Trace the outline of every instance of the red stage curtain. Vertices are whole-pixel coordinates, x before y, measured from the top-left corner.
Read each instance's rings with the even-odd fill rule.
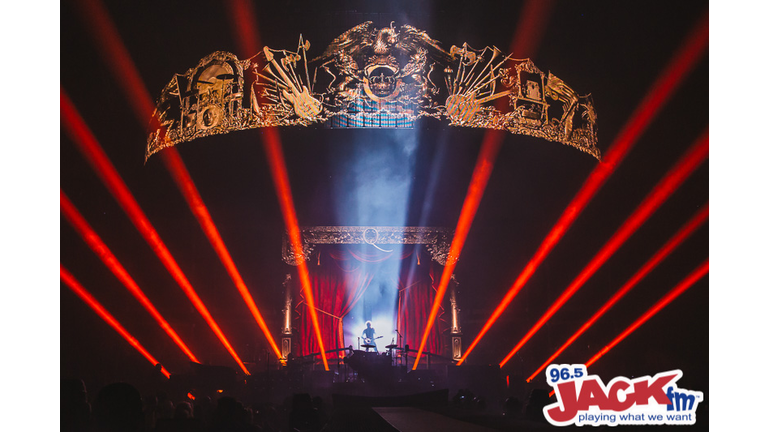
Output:
[[[373,275],[364,271],[362,266],[347,262],[337,262],[333,259],[334,263],[322,265],[309,265],[310,280],[312,287],[322,339],[326,350],[342,348],[343,334],[343,318],[362,296],[372,280]],[[303,291],[300,295],[301,301],[297,306],[300,317],[300,332],[301,336],[299,352],[303,355],[318,353],[320,349],[304,298]],[[327,357],[336,358],[337,354],[333,353]]]
[[[439,281],[439,275],[435,276],[432,260],[426,265],[411,266],[413,269],[401,274],[399,288],[399,321],[400,331],[403,339],[402,346],[409,345],[410,350],[418,350],[434,299]],[[442,345],[442,340],[440,336],[445,328],[444,322],[439,319],[443,313],[442,306],[438,314],[438,319],[430,331],[430,335],[425,346],[425,351],[441,355]]]
[[[377,263],[389,259],[404,260],[399,282],[398,321],[403,339],[402,345],[408,344],[413,349],[418,349],[436,290],[437,281],[433,273],[433,262],[413,256],[414,246],[405,246],[399,253],[381,251],[367,245],[362,247],[334,246],[317,247],[317,257],[309,266],[310,280],[318,314],[318,318],[325,349],[330,350],[343,347],[343,318],[364,294],[375,275],[366,269],[362,263]],[[320,352],[301,287],[296,286],[299,293],[296,309],[300,336],[298,352],[302,356]],[[440,335],[446,327],[440,319],[433,328],[425,350],[439,355],[442,346]],[[336,358],[337,354],[331,353],[328,358]]]

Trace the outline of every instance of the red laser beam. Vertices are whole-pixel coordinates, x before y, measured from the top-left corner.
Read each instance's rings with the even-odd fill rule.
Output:
[[[150,362],[154,365],[160,364],[136,339],[78,282],[70,272],[60,265],[60,278],[67,286],[115,330]],[[161,371],[166,378],[170,378],[170,374],[165,368],[161,366]]]
[[[154,113],[155,105],[141,77],[108,12],[101,0],[78,0],[74,2],[79,11],[85,26],[89,31],[102,57],[131,106],[136,117],[147,132],[153,132],[161,127]],[[169,148],[169,152],[176,152],[176,148]]]
[[[434,324],[449,283],[467,236],[470,229],[494,166],[496,158],[506,135],[506,131],[488,130],[484,135],[479,154],[467,194],[464,201],[449,253],[447,262],[441,277],[413,366],[413,371],[417,368],[431,330]],[[527,0],[523,6],[517,28],[510,47],[510,51],[519,48],[518,52],[522,55],[531,56],[537,49],[552,7],[551,0],[542,1]],[[504,104],[504,99],[497,99],[497,107]]]
[[[457,364],[462,364],[538,268],[593,197],[622,161],[638,140],[647,127],[674,93],[677,88],[705,53],[708,42],[708,13],[696,25],[651,87],[611,145],[601,164],[595,167],[580,189],[524,268]]]
[[[152,316],[183,352],[195,363],[200,363],[191,351],[151,302],[106,245],[91,227],[64,193],[60,190],[60,203],[61,211],[72,226],[89,246],[99,257],[107,267],[139,302]]]
[[[178,187],[182,192],[192,212],[197,219],[213,247],[233,281],[237,289],[278,358],[282,356],[280,350],[270,332],[265,321],[227,249],[207,209],[178,152],[163,152],[162,156]]]
[[[501,131],[494,131],[485,135],[484,141],[460,215],[445,267],[443,271],[428,319],[412,369],[416,370],[428,338],[437,316],[442,301],[445,295],[451,277],[464,244],[484,191],[492,171],[495,160],[503,140],[505,132]]]
[[[585,366],[589,367],[624,339],[684,292],[709,272],[709,262],[708,259],[698,267],[653,306],[602,349],[585,363]]]
[[[521,9],[521,15],[518,21],[512,43],[509,51],[514,53],[514,58],[530,58],[536,53],[541,40],[554,4],[553,0],[526,0]]]
[[[75,2],[81,14],[86,28],[91,32],[92,38],[113,74],[117,78],[116,82],[122,89],[142,125],[152,130],[156,125],[150,126],[149,121],[154,121],[153,116],[155,106],[143,81],[108,12],[100,0],[79,0]]]
[[[246,0],[228,0],[226,4],[230,18],[232,22],[238,47],[243,58],[249,58],[259,53],[262,46],[255,12],[251,3]]]
[[[642,325],[670,303],[708,273],[709,269],[709,262],[708,259],[699,266],[655,304],[607,345],[585,363],[587,368],[593,364]],[[549,394],[550,398],[554,393],[553,389]]]
[[[709,146],[709,138],[707,130],[682,157],[676,164],[654,188],[633,213],[598,252],[566,289],[510,352],[499,364],[502,368],[522,347],[588,280],[667,199],[707,157]]]
[[[274,128],[264,128],[263,133],[263,141],[271,172],[290,242],[297,256],[299,278],[306,300],[325,370],[329,370],[328,363],[317,316],[308,270],[303,252],[303,246],[286,167],[279,135]]]
[[[327,357],[319,325],[308,269],[302,253],[303,247],[297,218],[280,139],[278,131],[274,128],[266,128],[263,132],[263,143],[268,160],[273,181],[290,242],[297,256],[299,279],[308,306],[313,327],[318,343],[325,370],[329,370]],[[255,12],[250,3],[243,0],[228,0],[227,6],[231,21],[234,22],[235,36],[242,54],[248,56],[256,55],[259,51],[261,43]]]
[[[132,222],[176,281],[195,307],[211,328],[244,373],[250,374],[241,360],[203,303],[150,222],[143,212],[98,142],[91,132],[63,89],[61,89],[61,114],[63,126],[78,148],[129,217]]]
[[[534,372],[525,381],[530,382],[569,346],[587,330],[601,317],[642,280],[660,263],[664,260],[683,242],[707,220],[709,213],[709,209],[708,204],[700,210],[671,238],[592,316],[552,355]]]
[[[159,126],[153,115],[155,107],[132,59],[102,2],[98,0],[81,0],[78,4],[86,21],[93,24],[89,27],[102,54],[126,96],[131,102],[138,119],[151,130]],[[249,309],[273,350],[280,358],[280,352],[265,322],[221,238],[218,231],[176,149],[170,148],[162,153],[162,159],[188,203],[193,213],[196,217]],[[152,123],[146,123],[149,118]]]

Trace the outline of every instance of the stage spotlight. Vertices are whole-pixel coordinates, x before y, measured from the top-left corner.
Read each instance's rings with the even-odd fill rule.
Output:
[[[588,329],[604,314],[609,310],[659,264],[707,220],[709,213],[708,203],[700,210],[668,241],[611,297],[592,317],[588,320],[552,355],[535,371],[525,381],[530,382],[543,370],[550,364],[569,346]]]
[[[483,327],[464,353],[458,364],[462,364],[538,268],[541,263],[562,237],[604,183],[623,160],[647,127],[704,54],[708,43],[708,15],[704,15],[678,49],[670,62],[660,74],[610,146],[602,162],[590,174],[575,197],[570,203],[512,285]]]
[[[686,152],[676,164],[654,188],[638,207],[598,252],[566,289],[510,352],[500,363],[500,367],[504,366],[522,347],[589,279],[666,200],[707,157],[709,146],[708,130],[697,139],[697,140],[691,149]]]
[[[138,351],[151,363],[154,365],[160,364],[120,323],[76,280],[72,274],[60,264],[60,277],[63,282],[92,309]],[[161,372],[166,378],[170,378],[170,374],[165,368],[161,366]]]
[[[183,352],[195,363],[200,363],[195,356],[150,301],[106,245],[85,220],[65,194],[60,190],[60,206],[63,214],[75,230],[79,233],[81,237],[98,256],[101,260],[152,316]]]
[[[63,89],[61,89],[61,108],[62,125],[73,141],[113,196],[118,202],[134,225],[151,247],[155,253],[208,324],[244,373],[250,374],[244,364],[231,345],[203,303],[150,222],[134,198],[96,139],[91,132]]]

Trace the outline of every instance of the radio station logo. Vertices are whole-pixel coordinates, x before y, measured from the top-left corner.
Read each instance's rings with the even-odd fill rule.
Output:
[[[652,377],[647,376],[631,379],[624,377],[615,377],[606,386],[598,375],[587,375],[586,365],[562,365],[550,364],[546,371],[548,384],[553,387],[558,401],[545,407],[544,412],[545,418],[552,424],[558,426],[578,425],[608,426],[625,425],[691,425],[696,423],[696,410],[703,397],[702,392],[678,388],[676,382],[684,375],[680,369],[659,373]]]

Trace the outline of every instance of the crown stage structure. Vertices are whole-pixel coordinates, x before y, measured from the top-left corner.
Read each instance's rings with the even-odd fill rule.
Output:
[[[370,21],[356,26],[334,39],[318,57],[309,58],[310,43],[300,35],[296,51],[266,47],[253,57],[241,60],[231,53],[220,51],[208,55],[186,73],[175,75],[163,90],[157,102],[155,117],[159,126],[148,136],[145,159],[165,148],[206,136],[254,128],[322,124],[337,128],[411,128],[419,117],[429,117],[447,121],[453,126],[493,129],[532,136],[572,146],[597,158],[601,157],[597,144],[597,119],[591,95],[580,95],[550,72],[545,74],[528,59],[516,59],[494,47],[475,49],[465,43],[446,50],[426,33],[409,25],[376,29]]]

